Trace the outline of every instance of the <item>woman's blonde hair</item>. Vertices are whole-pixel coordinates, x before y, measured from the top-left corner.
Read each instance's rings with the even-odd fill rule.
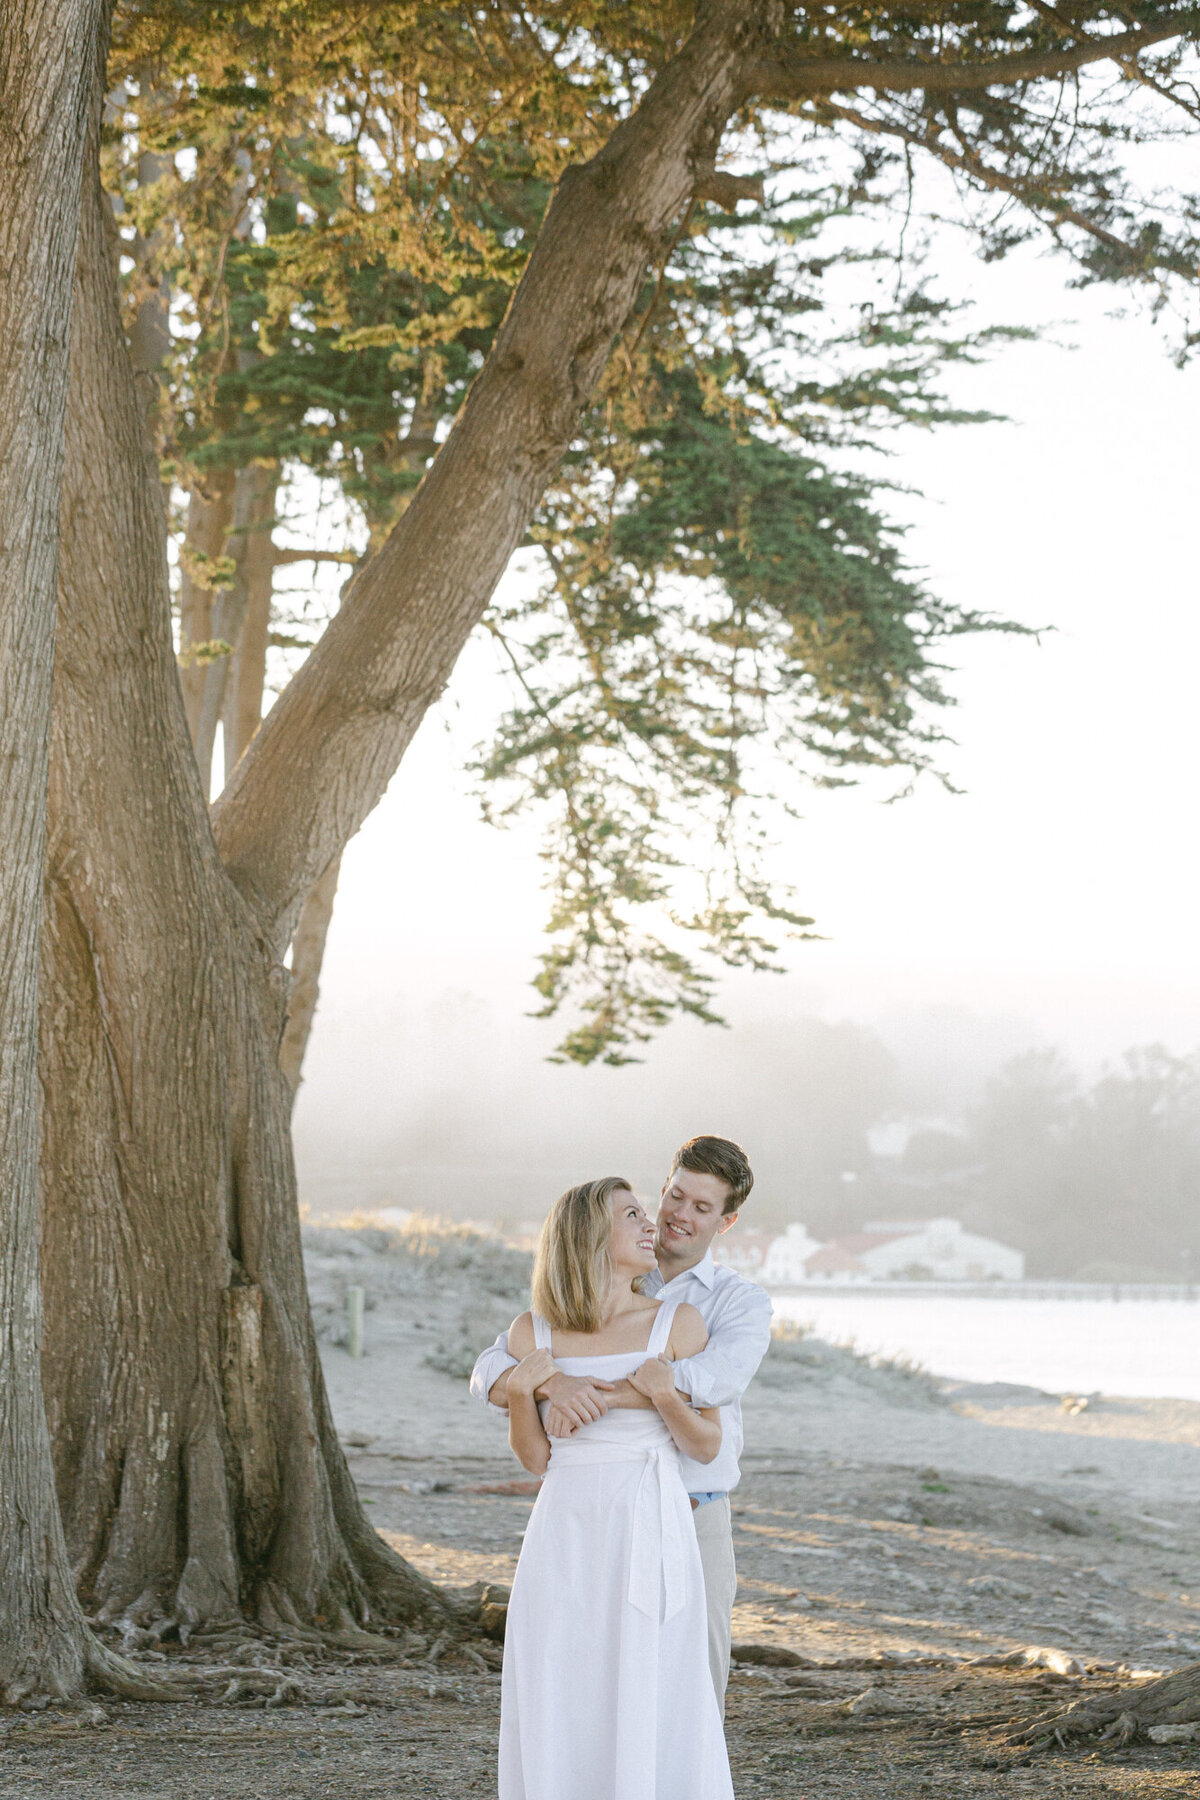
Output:
[[[611,1195],[623,1189],[632,1191],[626,1179],[614,1175],[567,1189],[552,1206],[540,1233],[532,1280],[532,1305],[556,1329],[589,1333],[600,1330],[611,1267],[608,1251],[612,1228]]]

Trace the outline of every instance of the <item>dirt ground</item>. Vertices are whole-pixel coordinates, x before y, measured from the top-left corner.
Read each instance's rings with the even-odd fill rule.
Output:
[[[737,1800],[908,1800],[920,1796],[1200,1797],[1200,1744],[1083,1749],[1033,1756],[1005,1742],[1010,1723],[1200,1659],[1200,1602],[1195,1499],[1200,1468],[1200,1405],[1101,1397],[1073,1416],[1057,1397],[998,1386],[962,1387],[864,1361],[807,1337],[776,1344],[748,1400],[746,1473],[733,1507],[740,1584],[727,1727]],[[409,1635],[389,1659],[289,1653],[283,1704],[100,1705],[91,1721],[54,1713],[0,1720],[0,1796],[85,1800],[325,1800],[493,1795],[500,1650],[430,1660],[430,1645]],[[333,1402],[363,1497],[388,1541],[433,1578],[456,1587],[510,1581],[535,1489],[507,1453],[502,1424],[467,1399],[461,1370],[471,1347],[516,1310],[524,1266],[456,1233],[401,1244],[379,1232],[310,1233],[310,1274]],[[158,1651],[173,1664],[218,1656],[228,1665],[282,1667],[277,1648],[250,1631],[236,1641]],[[368,1291],[367,1356],[354,1362],[339,1342],[342,1292],[353,1281]]]

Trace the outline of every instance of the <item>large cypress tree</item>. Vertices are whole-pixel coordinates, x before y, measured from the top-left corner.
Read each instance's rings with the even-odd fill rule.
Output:
[[[751,182],[717,170],[723,144],[779,165],[783,132],[858,158],[844,206],[866,203],[881,143],[940,159],[976,194],[1001,190],[1078,251],[1087,274],[1164,285],[1190,273],[1196,257],[1186,206],[1168,222],[1123,188],[1111,154],[1124,94],[1187,97],[1188,13],[1147,5],[1117,29],[1098,6],[1063,16],[1005,6],[809,12],[767,0],[570,11],[423,7],[186,9],[164,2],[119,19],[120,64],[107,93],[166,96],[145,154],[203,171],[217,226],[190,246],[210,274],[188,279],[197,354],[181,359],[164,446],[187,472],[197,513],[189,575],[207,595],[235,594],[241,558],[272,512],[237,474],[276,461],[275,420],[324,436],[377,506],[376,544],[314,648],[248,745],[210,816],[193,746],[203,693],[181,693],[173,639],[162,472],[148,435],[149,398],[122,331],[117,257],[122,245],[95,166],[84,176],[67,431],[48,839],[49,902],[44,1003],[46,1388],[67,1541],[88,1608],[163,1628],[252,1613],[273,1627],[354,1634],[376,1617],[449,1616],[448,1604],[383,1546],[359,1507],[330,1421],[304,1292],[289,1136],[290,1085],[278,1066],[290,981],[282,963],[305,902],[380,796],[522,542],[544,546],[549,586],[523,617],[492,616],[526,696],[505,726],[490,769],[557,797],[565,819],[558,945],[543,977],[547,1003],[582,969],[584,1014],[569,1052],[618,1055],[677,1004],[704,1010],[708,991],[686,957],[653,941],[629,955],[630,910],[671,878],[661,809],[735,804],[747,786],[738,746],[784,728],[804,759],[918,766],[928,757],[938,638],[971,622],[921,592],[904,571],[869,491],[822,462],[815,420],[924,406],[922,368],[955,338],[913,300],[858,334],[882,352],[840,395],[738,323],[795,331],[769,266],[730,223]],[[313,399],[298,365],[273,361],[288,330],[308,335],[314,357],[389,350],[391,423],[356,449],[346,369]],[[796,910],[764,884],[726,833],[724,873],[695,923],[724,954],[769,956],[754,919]],[[162,355],[169,206],[122,246],[146,273],[133,340],[144,372]],[[377,126],[375,146],[331,121],[334,92]],[[273,424],[265,440],[232,451],[253,394]],[[356,291],[392,281],[398,296],[338,315]],[[205,680],[229,640],[192,631]],[[144,191],[168,199],[175,177],[145,162]],[[1070,128],[1058,124],[1062,83],[1081,82]],[[1117,92],[1087,86],[1090,64],[1119,71]],[[265,310],[238,320],[233,300],[259,292]],[[401,93],[393,132],[375,89]],[[1011,228],[980,220],[995,249]]]

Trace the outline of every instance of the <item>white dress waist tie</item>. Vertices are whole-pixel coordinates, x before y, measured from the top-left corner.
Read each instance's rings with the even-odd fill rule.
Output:
[[[615,1463],[640,1462],[644,1465],[635,1496],[628,1598],[631,1605],[649,1617],[661,1617],[668,1622],[683,1608],[687,1593],[687,1567],[684,1525],[695,1536],[690,1516],[681,1517],[677,1494],[672,1505],[672,1490],[681,1488],[678,1450],[668,1436],[668,1441],[626,1445],[616,1440],[553,1440],[548,1477],[568,1468]]]

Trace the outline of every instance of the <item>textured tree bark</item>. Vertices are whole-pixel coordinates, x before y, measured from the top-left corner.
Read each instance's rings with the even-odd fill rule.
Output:
[[[633,306],[648,266],[690,197],[700,170],[711,170],[719,136],[738,102],[742,66],[768,50],[783,21],[777,0],[706,0],[689,40],[596,157],[563,176],[496,342],[448,439],[385,545],[355,579],[338,615],[264,723],[214,810],[214,826],[225,863],[278,951],[288,944],[303,898],[377,802],[429,706],[440,693],[523,532]]]
[[[69,407],[50,806],[48,1005],[44,1010],[46,1387],[67,1540],[84,1600],[103,1617],[200,1622],[251,1610],[273,1626],[350,1630],[377,1615],[455,1623],[455,1608],[385,1548],[360,1509],[330,1419],[306,1301],[289,1134],[290,1091],[278,1065],[288,983],[278,961],[303,901],[378,799],[426,708],[445,682],[561,454],[642,283],[734,106],[739,58],[767,43],[778,9],[773,0],[709,0],[688,43],[602,154],[564,178],[491,359],[413,502],[300,675],[253,739],[218,810],[222,863],[198,778],[171,648],[162,499],[119,321],[113,260],[98,183],[85,184]]]
[[[1200,1663],[1193,1663],[1157,1679],[1095,1698],[1077,1701],[1059,1713],[1044,1714],[1031,1724],[1023,1725],[1005,1740],[1011,1745],[1028,1745],[1036,1750],[1067,1746],[1074,1740],[1090,1737],[1109,1742],[1117,1749],[1160,1732],[1157,1742],[1195,1742],[1200,1729]]]
[[[144,270],[152,270],[147,291],[139,304],[129,332],[130,352],[135,374],[145,381],[147,405],[152,410],[158,397],[157,378],[171,347],[169,287],[164,277],[154,271],[155,260],[162,248],[162,232],[157,233],[148,241],[138,232],[131,253]],[[138,158],[138,184],[148,186],[161,179],[168,166],[167,159],[153,152],[145,151]]]
[[[291,987],[286,1022],[279,1055],[281,1070],[294,1092],[301,1082],[303,1062],[318,1002],[320,975],[336,895],[341,859],[337,858],[309,893],[302,907],[292,946]]]
[[[194,742],[197,738],[209,664],[190,655],[195,646],[209,644],[213,639],[214,590],[207,584],[208,567],[224,556],[226,541],[232,527],[235,475],[233,470],[220,469],[207,472],[204,486],[193,488],[190,494],[180,576],[180,661],[179,674],[189,728]]]
[[[66,1698],[81,1690],[91,1639],[72,1588],[54,1489],[40,1372],[41,1326],[38,1256],[38,985],[54,639],[58,522],[72,290],[82,149],[103,46],[104,12],[97,0],[12,0],[0,15],[0,500],[0,1170],[0,1635],[0,1703],[13,1704],[38,1694]]]
[[[259,467],[249,472],[255,480],[249,527],[237,549],[239,577],[244,586],[242,620],[230,671],[225,716],[226,779],[244,752],[261,723],[273,595],[273,575],[277,560],[272,534],[278,488],[279,469],[275,465]]]
[[[225,553],[234,566],[232,583],[217,591],[211,608],[210,627],[213,638],[231,646],[230,654],[213,657],[205,667],[200,703],[193,736],[202,787],[207,795],[212,788],[212,765],[217,727],[226,713],[237,654],[246,624],[252,587],[261,595],[264,575],[269,603],[272,570],[270,524],[273,519],[278,470],[270,466],[254,465],[235,471],[231,523]],[[238,757],[225,745],[225,775],[231,770]],[[256,699],[261,718],[261,686]]]
[[[94,173],[85,184],[72,347],[50,794],[50,906],[46,932],[44,1280],[47,1316],[45,1382],[66,1536],[81,1596],[101,1617],[197,1623],[249,1612],[280,1629],[308,1626],[345,1634],[380,1616],[454,1623],[454,1607],[380,1541],[359,1506],[329,1414],[305,1293],[289,1129],[291,1094],[277,1066],[287,982],[217,857],[187,729],[171,643],[162,497],[120,323],[108,211]]]

